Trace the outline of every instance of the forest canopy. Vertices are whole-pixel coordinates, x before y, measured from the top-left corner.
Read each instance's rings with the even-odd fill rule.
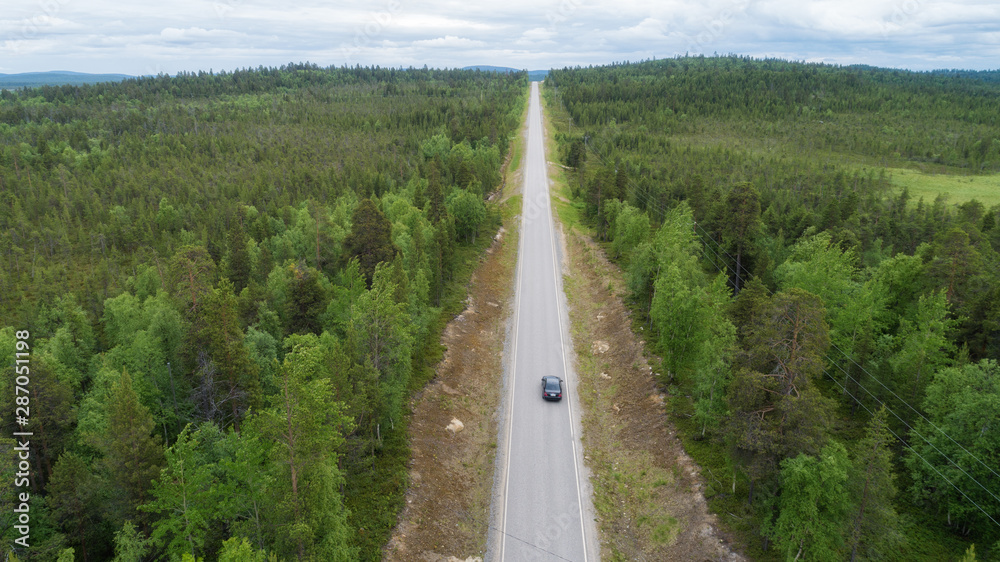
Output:
[[[526,102],[527,74],[417,69],[290,66],[136,78],[117,83],[25,89],[0,92],[0,355],[4,371],[0,388],[0,422],[7,437],[15,430],[14,352],[25,338],[30,346],[32,456],[29,489],[32,499],[31,549],[14,548],[22,560],[262,559],[377,560],[406,490],[405,397],[424,380],[450,300],[463,298],[463,276],[477,255],[476,230],[498,226],[498,213],[485,199],[501,185],[504,159]],[[14,498],[12,443],[5,437],[0,498]],[[0,545],[7,553],[15,546],[10,508],[3,509]]]
[[[716,480],[706,483],[712,509],[740,535],[754,559],[955,559],[974,543],[979,557],[1000,557],[1000,492],[996,361],[1000,358],[1000,208],[974,200],[918,199],[891,183],[892,168],[932,169],[938,173],[971,178],[1000,171],[1000,90],[989,73],[925,73],[731,57],[690,57],[551,71],[545,89],[573,202],[626,274],[628,300],[652,347],[661,357],[659,381],[668,391],[688,449]]]

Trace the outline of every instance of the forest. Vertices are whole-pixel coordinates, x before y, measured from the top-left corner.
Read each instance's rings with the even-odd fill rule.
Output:
[[[587,216],[593,233],[624,272],[635,328],[659,357],[658,380],[671,397],[668,407],[689,452],[702,467],[710,507],[752,560],[1000,560],[1000,405],[1000,206],[940,196],[927,202],[892,184],[892,168],[973,179],[1000,171],[1000,89],[991,73],[943,72],[925,73],[726,56],[688,57],[551,71],[543,85],[573,205]]]
[[[527,76],[474,71],[290,65],[280,67],[164,75],[91,85],[29,88],[0,91],[0,419],[0,549],[9,560],[116,561],[378,560],[401,505],[407,483],[406,406],[410,393],[424,385],[441,353],[439,334],[465,297],[465,285],[481,253],[501,219],[487,196],[500,186],[509,143],[526,104]],[[30,496],[30,548],[14,526],[22,494]],[[29,459],[20,464],[14,432],[31,432]]]

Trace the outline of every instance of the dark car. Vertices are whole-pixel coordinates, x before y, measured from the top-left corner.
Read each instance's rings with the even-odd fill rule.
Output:
[[[547,400],[561,400],[563,392],[562,381],[559,377],[553,376],[543,376],[541,380],[542,382],[542,397]]]

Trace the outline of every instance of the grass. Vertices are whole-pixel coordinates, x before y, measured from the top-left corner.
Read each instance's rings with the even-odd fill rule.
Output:
[[[511,140],[511,157],[506,172],[508,178],[513,176],[520,166],[521,159],[523,155],[524,147],[523,127],[519,127],[516,133]],[[523,124],[527,118],[529,104],[526,102],[519,122]],[[525,94],[527,100],[528,94]]]
[[[907,187],[914,203],[922,197],[927,203],[934,201],[941,194],[946,195],[948,203],[959,204],[975,199],[984,204],[987,208],[1000,204],[1000,175],[963,175],[931,174],[912,169],[894,168],[888,168],[892,175],[892,184],[901,189]]]
[[[804,157],[827,165],[840,166],[850,169],[884,169],[892,175],[892,184],[899,189],[908,188],[914,204],[922,197],[928,203],[933,201],[943,193],[950,204],[959,204],[975,199],[989,207],[1000,204],[1000,174],[970,174],[967,170],[929,162],[914,162],[905,158],[873,156],[834,149],[799,146],[793,139],[762,135],[761,131],[751,131],[759,136],[742,131],[737,124],[730,124],[702,119],[704,123],[699,132],[669,135],[670,142],[681,146],[702,147],[723,146],[735,150],[745,150],[762,157],[775,157],[783,159]]]

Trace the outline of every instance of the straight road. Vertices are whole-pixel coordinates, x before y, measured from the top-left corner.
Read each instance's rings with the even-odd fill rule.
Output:
[[[509,562],[538,561],[595,562],[599,557],[589,478],[583,463],[579,404],[571,358],[573,354],[549,194],[538,83],[531,84],[524,172],[522,225],[518,259],[515,306],[503,411],[503,420],[493,502],[493,521],[489,547],[490,559]],[[564,378],[564,400],[550,403],[541,398],[541,376],[554,375]]]

